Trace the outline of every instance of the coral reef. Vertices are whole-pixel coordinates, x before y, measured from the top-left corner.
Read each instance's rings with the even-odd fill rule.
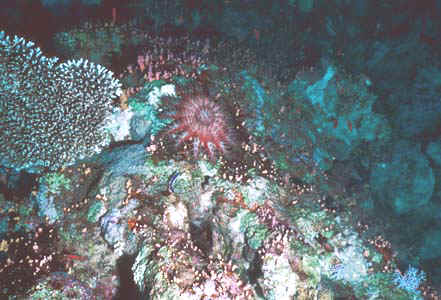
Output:
[[[440,65],[427,66],[429,46],[415,45],[422,31],[415,30],[408,39],[371,41],[401,22],[392,16],[388,26],[364,11],[377,8],[359,1],[340,1],[330,4],[325,1],[178,1],[131,1],[128,5],[102,1],[112,22],[87,23],[58,33],[52,40],[60,57],[74,59],[63,62],[42,55],[40,48],[22,38],[0,35],[0,297],[36,299],[423,299],[439,299],[432,282],[439,270],[428,270],[439,261],[440,177],[439,128],[431,128],[439,112],[433,109],[424,122],[418,122],[427,108],[436,108]],[[123,6],[138,17],[123,25],[119,13]],[[416,49],[422,50],[416,61],[399,62]],[[390,3],[378,6],[382,13],[392,11]],[[403,247],[399,230],[405,232],[408,249]],[[389,86],[387,75],[402,83]],[[215,33],[203,27],[209,23],[219,31]],[[97,62],[118,73],[114,75]],[[434,24],[424,22],[427,31]],[[416,99],[428,100],[420,106]],[[217,7],[221,14],[214,18]]]

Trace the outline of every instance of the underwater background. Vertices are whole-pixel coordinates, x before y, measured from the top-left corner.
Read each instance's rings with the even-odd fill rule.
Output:
[[[441,299],[441,1],[283,0],[2,0],[0,4],[0,299]]]

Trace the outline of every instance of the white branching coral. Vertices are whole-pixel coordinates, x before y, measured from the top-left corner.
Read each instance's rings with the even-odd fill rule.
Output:
[[[121,94],[120,82],[113,77],[113,73],[101,66],[82,59],[57,64],[58,58],[46,58],[35,44],[17,36],[12,38],[0,31],[0,165],[20,170],[37,171],[43,168],[54,170],[80,159],[98,152],[110,142],[104,127],[104,122],[111,112],[112,98]]]

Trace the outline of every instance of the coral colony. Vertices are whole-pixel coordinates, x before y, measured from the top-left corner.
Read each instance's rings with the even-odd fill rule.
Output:
[[[399,253],[381,231],[383,224],[365,217],[363,208],[372,207],[372,191],[380,192],[387,189],[388,181],[381,182],[373,189],[363,182],[370,167],[380,173],[396,164],[381,163],[386,150],[394,129],[383,115],[374,111],[375,97],[370,77],[348,73],[349,64],[341,63],[342,50],[331,43],[320,61],[308,52],[310,40],[302,35],[312,31],[307,18],[288,18],[281,6],[301,14],[311,14],[319,3],[313,0],[281,1],[276,9],[269,2],[256,9],[276,14],[278,18],[259,23],[252,7],[257,1],[218,1],[199,7],[199,1],[134,1],[126,10],[140,15],[130,23],[120,19],[121,6],[108,8],[112,23],[90,22],[55,33],[51,44],[60,58],[45,56],[35,42],[0,30],[0,298],[17,299],[383,299],[441,299],[430,281],[430,274],[410,265],[406,272],[400,266]],[[298,39],[290,45],[298,57],[292,59],[280,49],[285,41],[274,38],[274,51],[266,53],[267,27],[276,26],[279,18],[285,21],[305,20]],[[202,30],[198,26],[212,19],[216,8],[221,8],[222,18],[214,21],[218,35]],[[327,18],[325,31],[336,34],[339,23]],[[81,1],[82,5],[101,8],[101,1]],[[400,213],[410,207],[397,202],[392,205]],[[426,146],[434,156],[430,163],[436,164],[436,147]],[[52,1],[41,0],[41,6],[54,8]],[[286,33],[296,26],[284,26]],[[256,24],[249,28],[245,19]]]
[[[63,165],[71,163],[76,159],[98,152],[109,143],[102,130],[104,121],[111,111],[111,103],[113,98],[121,93],[119,81],[113,77],[113,73],[101,66],[83,59],[64,62],[56,65],[58,58],[46,58],[33,42],[27,42],[23,38],[6,36],[4,32],[0,32],[2,67],[3,74],[1,83],[2,96],[0,106],[0,137],[2,141],[10,141],[0,145],[2,165],[21,169],[44,168],[55,170]]]

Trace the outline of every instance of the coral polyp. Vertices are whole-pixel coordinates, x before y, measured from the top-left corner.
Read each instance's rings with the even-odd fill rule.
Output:
[[[168,130],[167,134],[178,134],[177,147],[189,140],[193,145],[193,152],[195,159],[199,156],[201,149],[205,151],[213,162],[217,154],[224,155],[228,154],[228,150],[233,144],[233,131],[227,115],[220,105],[206,96],[196,95],[181,100],[176,106],[175,113],[170,116],[173,120],[172,127]]]

